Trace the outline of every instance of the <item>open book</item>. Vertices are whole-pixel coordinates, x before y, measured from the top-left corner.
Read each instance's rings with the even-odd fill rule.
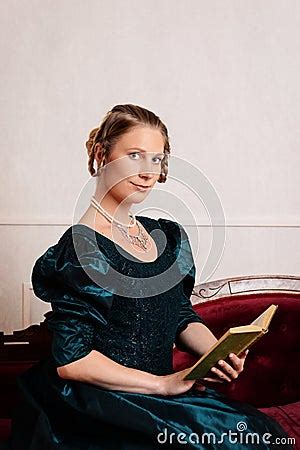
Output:
[[[258,317],[249,325],[235,327],[231,328],[197,361],[195,365],[190,368],[190,372],[184,377],[184,380],[195,380],[206,376],[208,372],[220,359],[225,360],[230,353],[234,353],[238,356],[266,333],[267,333],[269,325],[275,312],[279,305],[272,304]]]

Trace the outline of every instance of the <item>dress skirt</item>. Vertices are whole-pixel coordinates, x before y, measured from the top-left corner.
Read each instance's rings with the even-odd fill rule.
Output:
[[[19,385],[25,397],[16,415],[22,416],[22,420],[15,420],[12,435],[12,450],[153,450],[173,448],[198,449],[231,449],[235,450],[248,449],[293,449],[292,445],[286,444],[288,436],[277,422],[247,403],[231,400],[211,387],[200,393],[192,388],[187,392],[177,395],[169,396],[135,393],[123,391],[108,390],[91,384],[76,381],[64,380],[59,377],[50,359],[39,362],[19,377]]]

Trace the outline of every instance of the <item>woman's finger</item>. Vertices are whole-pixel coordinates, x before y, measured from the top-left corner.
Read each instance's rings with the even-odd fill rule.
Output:
[[[231,381],[231,378],[229,376],[219,369],[215,367],[212,367],[211,370],[215,376],[216,375],[222,380],[220,381],[224,381],[225,380],[229,382]]]
[[[203,380],[211,382],[224,383],[225,380],[218,379],[214,378],[207,377],[203,378]]]
[[[219,360],[218,363],[221,367],[222,371],[225,371],[228,376],[232,379],[236,379],[240,373],[236,370],[229,364],[223,360]]]
[[[201,384],[196,382],[193,387],[195,387],[193,388],[200,391],[204,391],[206,388],[207,387]]]
[[[246,357],[248,353],[244,353],[246,354],[242,357],[239,357],[235,354],[234,353],[230,353],[229,356],[231,362],[233,363],[234,369],[238,371],[239,372],[243,370],[244,362]]]
[[[245,360],[245,359],[249,352],[249,349],[244,350],[240,355],[239,358]]]

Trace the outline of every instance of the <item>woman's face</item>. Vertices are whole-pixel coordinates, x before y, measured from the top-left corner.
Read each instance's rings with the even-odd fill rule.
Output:
[[[123,201],[131,203],[139,203],[147,196],[160,176],[161,170],[161,164],[164,154],[164,139],[160,131],[154,128],[143,126],[137,126],[121,136],[113,148],[98,180],[101,184],[105,183],[105,189],[119,201]],[[147,187],[141,190],[137,185]]]

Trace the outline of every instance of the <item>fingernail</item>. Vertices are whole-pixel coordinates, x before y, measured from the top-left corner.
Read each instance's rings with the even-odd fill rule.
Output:
[[[229,357],[232,358],[233,356],[232,352],[231,354],[230,352]]]

